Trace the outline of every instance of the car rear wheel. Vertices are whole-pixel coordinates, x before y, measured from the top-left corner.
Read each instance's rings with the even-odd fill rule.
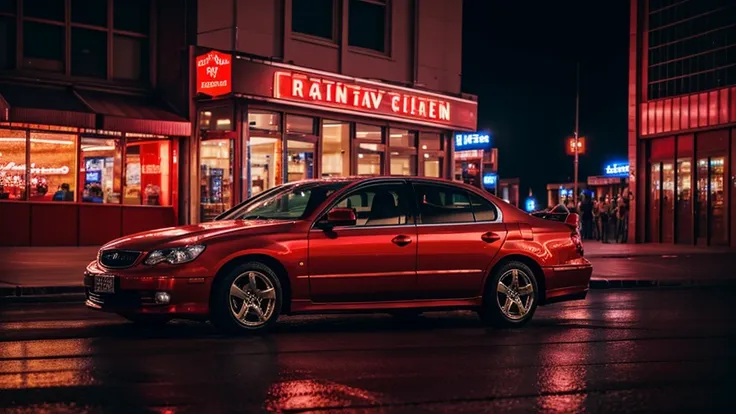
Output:
[[[212,322],[219,328],[234,333],[257,332],[265,330],[275,323],[279,316],[282,302],[282,288],[276,273],[270,268],[261,262],[250,262],[238,266],[216,281],[213,288],[212,309]]]
[[[523,262],[512,261],[497,269],[491,276],[484,295],[483,306],[478,315],[487,324],[496,328],[517,328],[523,326],[532,318],[538,304],[538,285],[533,271]]]

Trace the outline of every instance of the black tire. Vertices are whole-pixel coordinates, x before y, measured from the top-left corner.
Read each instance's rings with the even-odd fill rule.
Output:
[[[168,323],[171,319],[170,317],[165,315],[133,314],[119,314],[124,318],[134,323],[139,326],[146,327],[155,327],[162,326]]]
[[[519,328],[523,326],[531,320],[536,310],[539,299],[539,294],[538,285],[535,274],[526,264],[516,261],[512,261],[507,263],[495,270],[488,280],[485,290],[482,307],[478,312],[481,319],[486,325],[500,329]],[[503,310],[500,298],[505,297],[502,293],[498,293],[499,282],[503,277],[504,281],[513,276],[513,271],[517,271],[517,278],[521,279],[523,273],[528,279],[534,291],[529,295],[532,297],[531,306],[527,306],[526,297],[518,298],[527,309],[522,316],[518,305],[513,301],[508,313],[512,313],[514,317],[510,317],[505,314]]]
[[[253,261],[239,265],[226,274],[215,280],[213,287],[210,305],[211,309],[211,322],[219,329],[233,334],[254,333],[265,331],[273,325],[279,317],[282,305],[283,290],[277,274],[268,266],[260,262]],[[238,277],[249,272],[256,272],[266,277],[273,287],[275,301],[273,310],[266,320],[258,325],[247,325],[238,319],[231,309],[231,301],[230,290],[233,283]]]

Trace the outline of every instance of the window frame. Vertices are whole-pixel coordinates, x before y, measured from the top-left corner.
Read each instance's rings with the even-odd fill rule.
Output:
[[[113,82],[117,84],[128,85],[155,84],[155,55],[151,46],[155,44],[156,18],[150,18],[145,33],[125,30],[115,29],[114,24],[114,2],[123,0],[107,0],[107,13],[105,26],[76,22],[72,20],[71,8],[73,0],[63,0],[66,11],[63,21],[59,21],[27,16],[23,13],[23,7],[17,8],[14,13],[0,13],[6,17],[14,17],[16,21],[16,29],[15,38],[16,42],[15,61],[10,70],[35,73],[40,72],[82,80]],[[64,29],[64,45],[62,53],[63,59],[61,63],[63,70],[59,71],[42,69],[25,65],[24,40],[24,25],[27,22],[56,26]],[[95,77],[72,75],[72,32],[74,28],[98,31],[106,33],[106,72],[104,77]],[[145,43],[141,55],[141,74],[140,79],[124,79],[116,78],[114,73],[115,53],[114,46],[116,37],[134,38]],[[156,16],[155,10],[158,0],[149,0],[149,16]]]
[[[373,180],[355,185],[345,187],[338,193],[333,195],[333,200],[326,204],[315,217],[310,226],[309,231],[317,230],[324,231],[318,225],[335,206],[345,199],[359,191],[363,191],[367,188],[382,186],[397,186],[401,187],[408,198],[407,203],[408,212],[411,220],[404,224],[388,225],[352,226],[337,226],[332,230],[347,230],[397,228],[405,228],[418,225],[417,218],[416,203],[412,201],[412,197],[415,197],[412,185],[408,180],[400,179],[394,180]]]
[[[328,38],[317,35],[295,31],[293,28],[294,13],[293,0],[290,0],[290,12],[288,29],[292,37],[302,41],[331,46],[337,48],[339,42],[341,29],[342,3],[340,0],[332,0],[332,8],[331,37]]]
[[[411,185],[414,196],[414,201],[416,213],[415,221],[417,226],[442,226],[465,225],[499,223],[503,223],[503,216],[502,211],[497,204],[480,194],[464,187],[446,183],[435,182],[430,180],[420,180],[410,180]],[[468,222],[433,223],[423,223],[422,220],[421,210],[418,203],[417,197],[418,193],[416,187],[418,185],[433,186],[453,190],[457,192],[465,193],[468,199],[471,213],[473,216],[473,222]],[[496,219],[492,221],[478,221],[472,203],[471,196],[476,196],[489,202],[496,210]]]
[[[392,0],[354,0],[361,2],[383,7],[384,9],[384,51],[353,45],[350,42],[349,29],[351,25],[350,18],[350,0],[347,1],[348,7],[346,19],[348,27],[347,34],[345,42],[349,50],[353,52],[375,56],[384,57],[392,57],[392,39],[391,20]]]

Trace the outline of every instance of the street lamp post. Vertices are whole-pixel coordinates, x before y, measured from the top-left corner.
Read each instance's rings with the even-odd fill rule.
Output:
[[[579,88],[580,66],[578,61],[576,68],[576,97],[575,120],[574,143],[574,188],[573,201],[576,208],[578,204],[578,181],[579,159]]]

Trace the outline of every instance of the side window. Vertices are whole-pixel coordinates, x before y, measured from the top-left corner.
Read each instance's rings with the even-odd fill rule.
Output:
[[[474,223],[473,210],[467,192],[461,189],[457,189],[447,186],[427,184],[414,184],[422,224]]]
[[[492,203],[485,199],[475,194],[471,193],[470,196],[471,203],[473,210],[475,221],[478,222],[495,221],[498,217],[498,213],[496,207]]]
[[[355,211],[357,219],[356,227],[369,226],[383,226],[413,224],[412,217],[406,193],[406,188],[404,184],[387,184],[370,186],[359,189],[347,195],[338,202],[335,207],[351,208]]]

